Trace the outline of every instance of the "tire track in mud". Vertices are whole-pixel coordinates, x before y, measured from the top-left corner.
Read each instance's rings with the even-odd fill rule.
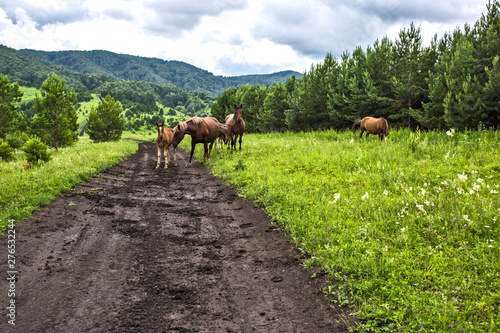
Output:
[[[337,309],[330,306],[319,291],[323,279],[311,279],[312,272],[300,267],[301,257],[280,231],[269,227],[269,219],[262,210],[236,194],[235,190],[210,174],[209,170],[196,161],[190,168],[184,167],[187,157],[185,153],[178,153],[178,167],[154,170],[156,163],[156,149],[153,143],[140,143],[138,152],[75,189],[67,192],[46,207],[35,213],[31,219],[16,226],[19,279],[17,283],[17,325],[13,327],[4,319],[0,324],[0,332],[347,332]],[[7,290],[6,281],[2,280],[0,286],[2,292]],[[1,246],[7,248],[5,234],[1,239]],[[0,297],[4,310],[7,305],[5,297]]]

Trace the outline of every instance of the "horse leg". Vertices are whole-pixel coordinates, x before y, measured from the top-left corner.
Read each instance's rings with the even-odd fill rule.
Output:
[[[367,131],[365,137],[365,139],[367,139],[370,133]]]
[[[203,158],[205,162],[209,157],[207,156],[209,156],[208,151],[208,143],[204,143],[204,154]]]
[[[160,165],[161,161],[161,151],[160,147],[157,146],[157,164],[155,168],[156,169],[158,169]]]
[[[167,169],[168,167],[169,160],[168,155],[168,147],[166,144],[164,147],[164,152],[165,164],[164,168]]]
[[[234,138],[233,136],[232,145],[232,149],[235,150],[236,150],[236,143],[238,139],[238,134],[235,134]]]
[[[361,129],[360,138],[361,139],[363,135],[364,131],[364,129]]]
[[[192,146],[189,160],[187,164],[187,166],[190,166],[192,162],[192,158],[195,150],[195,144],[193,138],[192,141]]]
[[[174,166],[178,167],[177,166],[176,153],[176,148],[172,147],[173,152]]]
[[[211,156],[211,151],[213,147],[214,143],[212,143],[214,142],[210,143],[208,153],[208,159],[210,162]]]
[[[241,152],[242,148],[241,149],[242,142],[242,138],[243,134],[241,134],[239,138],[239,149]]]

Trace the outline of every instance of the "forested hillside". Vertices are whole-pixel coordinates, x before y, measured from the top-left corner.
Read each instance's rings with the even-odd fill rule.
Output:
[[[27,50],[16,50],[0,44],[0,73],[8,77],[11,82],[17,82],[22,86],[38,88],[53,73],[65,80],[68,86],[76,92],[78,102],[90,101],[92,93],[104,96],[109,94],[123,105],[128,129],[137,129],[141,126],[165,119],[167,115],[174,116],[179,112],[189,116],[207,116],[218,93],[229,87],[247,84],[271,84],[276,81],[284,81],[289,77],[298,73],[290,71],[276,73],[268,75],[251,75],[235,77],[216,76],[206,71],[180,61],[165,61],[153,58],[146,58],[120,54],[104,51],[72,51],[50,52]],[[32,106],[29,102],[20,106],[21,110],[29,115]]]
[[[282,83],[277,83],[270,86],[248,85],[228,89],[221,94],[212,108],[211,114],[219,119],[233,110],[235,104],[243,104],[244,117],[249,130],[260,132],[282,130],[314,130],[330,128],[350,128],[355,119],[367,116],[384,117],[388,119],[390,126],[401,126],[413,128],[436,129],[454,128],[459,129],[498,128],[500,124],[500,5],[498,0],[487,6],[487,12],[472,26],[466,25],[462,28],[446,34],[439,40],[436,35],[428,47],[423,44],[420,28],[413,25],[401,31],[394,42],[385,37],[366,49],[357,48],[350,53],[346,51],[339,60],[328,53],[322,63],[314,64],[301,78],[293,77]]]
[[[216,76],[209,72],[181,61],[167,61],[156,58],[148,58],[97,50],[93,51],[64,51],[50,52],[30,50],[20,50],[21,53],[28,54],[57,65],[69,70],[84,74],[100,74],[123,80],[150,82],[163,85],[172,84],[185,90],[196,92],[200,91],[214,95],[222,93],[225,89],[246,84],[257,84],[264,85],[285,80],[293,75],[300,76],[299,72],[286,71],[265,75],[250,75],[230,77]]]

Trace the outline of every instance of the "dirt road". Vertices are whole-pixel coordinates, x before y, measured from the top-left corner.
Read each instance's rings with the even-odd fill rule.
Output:
[[[16,266],[15,297],[6,297],[11,283],[5,277],[0,280],[0,298],[2,310],[0,332],[278,332],[346,332],[336,310],[328,306],[319,289],[323,278],[311,279],[313,273],[300,266],[300,255],[286,239],[282,231],[270,227],[268,218],[262,209],[237,195],[235,190],[211,175],[208,169],[196,161],[186,169],[186,154],[178,152],[179,167],[154,170],[156,163],[156,149],[152,143],[140,143],[137,153],[75,189],[67,192],[48,206],[35,213],[32,219],[16,226]],[[7,235],[2,235],[0,245],[3,276],[7,276]],[[9,324],[6,309],[11,299],[15,300],[15,327]]]

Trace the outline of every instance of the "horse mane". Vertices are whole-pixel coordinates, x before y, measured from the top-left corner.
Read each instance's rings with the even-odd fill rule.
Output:
[[[183,122],[178,124],[178,126],[181,131],[185,131],[186,130],[188,126],[187,124],[190,120],[191,121],[195,124],[198,124],[204,121],[203,120],[201,117],[193,117]]]
[[[191,121],[190,120],[195,124],[198,124],[202,122],[203,122],[203,118],[199,117],[193,117],[187,121]]]

